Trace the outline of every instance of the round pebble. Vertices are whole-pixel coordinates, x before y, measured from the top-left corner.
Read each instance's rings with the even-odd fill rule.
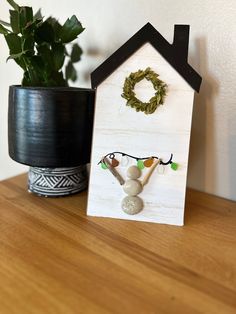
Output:
[[[141,171],[137,166],[133,165],[134,166],[129,167],[127,171],[127,174],[128,178],[133,179],[138,179],[141,175]]]
[[[122,204],[122,208],[125,213],[130,215],[134,215],[139,213],[143,208],[143,202],[141,198],[137,196],[127,196],[123,199]]]
[[[128,180],[124,183],[123,188],[124,192],[130,196],[134,196],[139,194],[142,190],[142,186],[140,182],[141,181],[135,180],[129,179],[131,180]]]

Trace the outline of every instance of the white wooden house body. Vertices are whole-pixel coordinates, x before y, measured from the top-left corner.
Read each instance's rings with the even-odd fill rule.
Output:
[[[91,216],[107,217],[179,225],[183,225],[184,217],[185,196],[192,114],[194,94],[194,89],[179,73],[157,50],[151,43],[146,42],[119,66],[97,86],[91,164],[91,169],[87,213]],[[164,161],[168,160],[173,153],[173,161],[179,164],[178,171],[173,171],[169,165],[157,167],[151,177],[147,185],[145,185],[140,195],[144,204],[143,210],[135,215],[128,215],[121,210],[121,202],[126,195],[118,182],[110,172],[101,168],[98,164],[103,156],[114,151],[119,151],[139,157],[146,156],[158,156]],[[126,105],[126,100],[121,95],[125,79],[133,71],[146,70],[147,66],[159,74],[159,78],[167,84],[167,93],[164,103],[152,114],[147,115],[142,112],[137,112],[132,108]],[[155,92],[151,83],[143,79],[135,88],[136,96],[143,101],[147,101],[153,96]],[[137,164],[134,159],[129,158],[129,165],[123,162],[116,168],[125,180],[126,174],[128,166]],[[149,169],[145,167],[142,171],[142,178]],[[116,154],[116,158],[120,161],[121,156]]]

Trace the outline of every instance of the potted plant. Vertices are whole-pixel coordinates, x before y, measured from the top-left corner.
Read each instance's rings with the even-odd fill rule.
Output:
[[[8,59],[12,59],[22,68],[24,73],[21,86],[10,86],[9,91],[8,129],[9,155],[13,160],[30,166],[28,178],[28,185],[29,191],[46,196],[58,196],[72,194],[87,188],[87,176],[86,165],[89,161],[91,144],[94,98],[94,90],[69,87],[68,80],[75,81],[77,76],[74,64],[81,59],[82,50],[76,42],[68,49],[69,45],[84,29],[75,14],[62,25],[55,18],[50,17],[45,20],[42,16],[40,10],[34,15],[31,7],[20,6],[12,0],[6,0],[11,5],[10,16],[10,23],[0,21],[0,32],[4,36],[10,52]]]

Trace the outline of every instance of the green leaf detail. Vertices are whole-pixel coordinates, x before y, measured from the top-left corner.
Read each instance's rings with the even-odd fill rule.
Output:
[[[10,10],[9,13],[10,11],[10,17],[11,27],[14,33],[18,34],[19,32],[20,34],[20,17],[19,12],[14,10]]]
[[[17,34],[11,33],[6,35],[5,34],[5,38],[10,51],[10,55],[15,54],[21,53],[22,52],[21,43],[21,36],[20,38]]]
[[[33,20],[42,19],[43,17],[41,11],[41,9],[40,9],[34,14],[33,19]]]
[[[49,24],[50,24],[53,30],[54,34],[54,39],[56,42],[60,42],[60,34],[62,27],[62,26],[55,18],[51,17],[50,17],[45,21]]]
[[[9,30],[4,27],[4,26],[0,24],[0,33],[4,35],[7,35],[9,32]]]
[[[75,15],[66,21],[63,26],[55,18],[50,17],[44,21],[40,9],[34,15],[31,7],[17,5],[13,0],[6,0],[13,7],[10,11],[10,24],[0,20],[0,34],[3,34],[9,48],[9,56],[7,60],[13,59],[24,71],[22,86],[68,86],[67,80],[75,81],[78,77],[73,63],[77,62],[81,59],[82,50],[78,44],[73,45],[71,51],[70,55],[67,53],[66,44],[75,39],[84,29],[78,20]],[[68,62],[64,72],[61,70],[67,56]]]
[[[30,80],[28,72],[24,72],[24,74],[21,84],[22,82],[22,86],[32,86]]]
[[[16,59],[20,58],[24,55],[25,55],[27,51],[23,51],[17,54],[14,54],[10,55],[7,59],[7,61],[11,59]]]
[[[39,44],[44,42],[49,43],[53,43],[54,41],[54,31],[52,25],[47,21],[45,21],[38,27],[35,33],[36,42]]]
[[[44,82],[45,80],[45,66],[43,61],[41,57],[39,56],[32,56],[28,61],[28,66],[27,66],[29,77],[31,82],[31,86],[38,86],[45,85],[41,82]]]
[[[178,164],[173,162],[171,164],[171,169],[175,171],[178,169]]]
[[[76,71],[72,63],[72,62],[69,61],[69,62],[66,67],[66,79],[68,80],[72,80],[73,82],[76,81],[77,77]]]
[[[11,27],[11,24],[4,21],[0,20],[0,24],[1,24],[7,27]]]
[[[20,8],[18,4],[17,4],[12,0],[7,0],[7,1],[10,5],[11,6],[17,11],[19,11]]]
[[[80,33],[84,31],[84,29],[79,21],[75,15],[73,15],[69,20],[69,17],[62,27],[60,34],[60,38],[63,43],[67,43],[72,41],[77,38],[77,37]]]
[[[141,170],[145,168],[143,160],[138,160],[137,163],[137,167]]]
[[[28,37],[24,39],[22,46],[23,46],[23,50],[28,51],[30,51],[33,56],[34,52],[34,37],[35,36],[32,35],[28,36]]]
[[[57,71],[62,68],[63,64],[64,64],[65,54],[65,48],[63,44],[59,43],[55,43],[52,47],[52,51],[54,64],[54,69]]]
[[[81,56],[83,52],[81,48],[78,44],[74,44],[72,48],[71,57],[71,61],[72,63],[76,63],[76,62],[80,61],[81,57]]]
[[[22,32],[25,27],[27,27],[28,23],[33,22],[33,12],[31,7],[20,7],[19,14],[19,24],[21,32]]]
[[[27,23],[27,25],[22,31],[23,38],[24,37],[26,37],[32,35],[36,35],[34,34],[38,31],[37,30],[43,22],[42,19],[38,19],[31,22]],[[34,41],[36,41],[35,39]]]
[[[56,87],[63,86],[68,86],[68,84],[66,80],[64,79],[63,74],[64,73],[60,72],[55,71],[50,74],[51,79],[50,82],[50,86],[58,86]]]
[[[48,71],[53,71],[54,69],[53,55],[49,45],[48,45],[45,43],[37,47],[38,53],[38,54],[41,58],[39,59],[43,60],[42,65],[45,69],[45,71],[50,72]]]
[[[149,67],[144,70],[139,70],[136,72],[132,72],[125,80],[123,88],[123,92],[121,96],[127,100],[126,105],[134,109],[138,112],[140,111],[146,114],[150,114],[154,113],[158,106],[159,106],[163,103],[166,92],[167,85],[157,78],[160,76]],[[143,102],[137,98],[134,91],[135,85],[143,79],[150,81],[153,85],[155,93],[153,97],[147,102]]]

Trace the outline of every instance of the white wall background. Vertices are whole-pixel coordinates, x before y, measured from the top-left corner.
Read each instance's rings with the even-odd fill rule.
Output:
[[[80,78],[76,85],[83,86],[89,86],[88,76],[91,71],[147,22],[151,22],[168,41],[172,42],[174,24],[190,24],[191,28],[190,38],[189,63],[203,76],[203,82],[200,94],[196,95],[193,116],[193,123],[191,139],[188,186],[227,198],[236,200],[236,89],[235,85],[236,73],[236,0],[230,0],[99,0],[69,0],[65,1],[43,0],[26,1],[21,0],[18,4],[34,6],[35,10],[41,7],[45,16],[53,15],[63,21],[72,14],[76,14],[86,28],[79,40],[85,52],[82,62],[78,66]],[[1,36],[0,44],[0,180],[27,170],[27,168],[14,162],[8,157],[7,148],[7,104],[8,86],[12,84],[19,84],[21,79],[21,70],[11,61],[5,63],[8,53],[5,43]],[[0,0],[0,19],[8,19],[8,5],[5,0]]]

